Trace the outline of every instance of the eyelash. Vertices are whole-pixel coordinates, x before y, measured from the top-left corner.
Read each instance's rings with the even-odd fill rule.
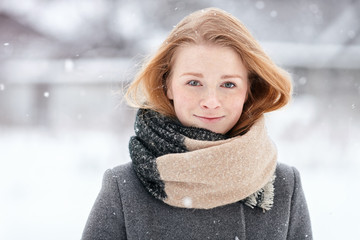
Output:
[[[201,85],[198,81],[194,80],[192,80],[187,83],[187,84],[191,86],[200,86]]]
[[[227,82],[221,85],[223,86],[226,88],[233,88],[237,86],[233,83],[231,82]],[[227,87],[224,85],[228,85],[226,84],[231,84],[231,87]]]
[[[236,84],[235,84],[231,82],[226,82],[221,85],[222,86],[226,88],[232,88],[236,87]],[[187,83],[187,84],[191,86],[201,86],[200,82],[195,80],[192,80]],[[230,84],[232,85],[230,86],[225,86],[229,84]]]

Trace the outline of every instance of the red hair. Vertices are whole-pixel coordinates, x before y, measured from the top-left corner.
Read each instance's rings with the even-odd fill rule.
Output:
[[[248,72],[249,83],[248,96],[243,108],[243,112],[239,120],[227,135],[234,136],[245,133],[264,113],[276,110],[282,107],[288,103],[291,97],[292,87],[290,78],[287,72],[275,65],[273,61],[268,57],[261,47],[242,23],[237,19],[228,13],[216,8],[209,8],[203,10],[197,11],[185,17],[172,31],[161,45],[157,52],[145,64],[127,90],[125,97],[130,105],[142,108],[149,108],[159,112],[170,117],[176,117],[174,108],[171,102],[166,95],[167,84],[172,71],[173,57],[178,47],[190,44],[199,44],[206,43],[229,47],[235,50],[240,56]]]

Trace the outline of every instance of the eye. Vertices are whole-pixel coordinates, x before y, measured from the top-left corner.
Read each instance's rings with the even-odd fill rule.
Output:
[[[234,88],[236,85],[234,83],[230,82],[227,82],[222,85],[222,86],[226,88]]]
[[[200,86],[201,85],[200,82],[199,82],[195,80],[192,80],[187,83],[187,84],[191,86]]]

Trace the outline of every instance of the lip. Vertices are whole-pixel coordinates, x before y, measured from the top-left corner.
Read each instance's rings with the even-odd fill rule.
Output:
[[[203,116],[195,115],[194,113],[194,116],[202,121],[209,123],[212,123],[217,122],[223,119],[226,116],[214,117]]]

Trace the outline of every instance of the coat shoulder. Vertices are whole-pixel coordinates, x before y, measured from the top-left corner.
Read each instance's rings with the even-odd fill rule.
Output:
[[[275,191],[275,195],[276,201],[274,201],[274,208],[275,212],[280,212],[283,214],[289,214],[288,223],[288,228],[287,239],[312,239],[311,223],[308,209],[307,204],[302,186],[300,174],[298,170],[294,167],[283,164],[278,164],[276,170]]]
[[[276,176],[274,184],[275,192],[275,196],[277,197],[277,201],[284,201],[285,199],[289,201],[291,200],[291,197],[293,193],[295,185],[295,176],[294,171],[295,173],[295,168],[286,164],[282,163],[278,163],[276,169],[275,176]]]
[[[295,171],[297,174],[297,169],[295,167],[287,165],[287,164],[282,163],[278,163],[276,169],[276,175],[280,177],[294,177]]]
[[[282,163],[278,163],[276,169],[275,176],[276,174],[276,180],[281,182],[286,183],[291,187],[293,188],[296,183],[300,180],[300,176],[299,172],[295,167]]]
[[[133,175],[133,172],[132,163],[130,162],[123,164],[115,167],[107,171],[111,171],[114,176],[119,177],[124,177],[128,176]]]
[[[139,178],[137,176],[133,168],[132,162],[129,162],[124,164],[120,165],[108,170],[106,174],[109,174],[117,183],[117,187],[119,190],[120,195],[123,201],[127,202],[127,200],[132,201],[131,198],[138,198],[142,196],[143,195],[149,195],[141,183]]]
[[[282,163],[278,163],[276,168],[276,172],[275,173],[276,177],[274,185],[275,191],[275,195],[278,201],[282,202],[283,201],[291,201],[292,198],[295,191],[297,191],[302,188],[301,185],[301,181],[299,172],[295,167]]]
[[[133,172],[131,162],[130,162],[123,164],[110,169],[107,169],[104,174],[103,181],[103,186],[107,186],[112,185],[116,182],[119,188],[122,183],[126,183],[129,180],[133,180],[134,176],[135,178],[135,173]]]

